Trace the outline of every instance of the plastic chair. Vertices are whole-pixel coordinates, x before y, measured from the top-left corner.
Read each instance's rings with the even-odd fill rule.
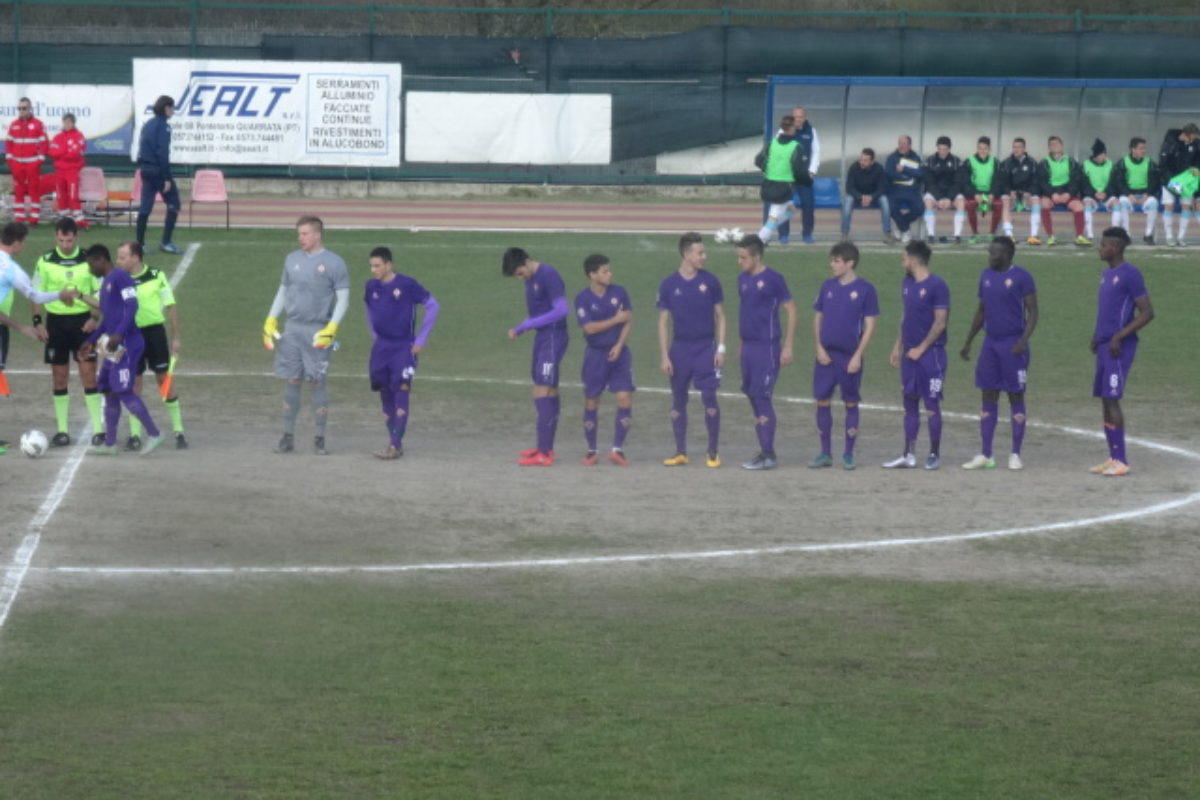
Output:
[[[80,203],[91,204],[92,208],[91,214],[95,219],[110,222],[114,213],[126,213],[132,217],[133,207],[132,192],[108,191],[103,170],[98,167],[84,167],[80,172]]]
[[[194,203],[224,203],[226,212],[226,228],[230,229],[230,203],[227,191],[223,172],[219,170],[198,170],[193,177],[192,191],[189,203],[189,227],[192,227],[192,212]]]

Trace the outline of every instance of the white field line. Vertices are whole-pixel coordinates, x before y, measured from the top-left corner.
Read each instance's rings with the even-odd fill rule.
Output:
[[[783,545],[768,547],[649,553],[605,556],[557,557],[496,561],[435,562],[404,564],[326,566],[126,567],[64,566],[41,568],[48,572],[105,576],[152,575],[192,575],[196,576],[302,574],[391,573],[582,566],[776,555],[785,554],[879,549],[892,547],[959,542],[1069,530],[1140,518],[1175,510],[1200,501],[1200,491],[1185,497],[1148,506],[1093,517],[1027,526],[922,537]],[[1194,461],[1200,461],[1200,453],[1150,440],[1130,437],[1127,441],[1132,444]],[[527,381],[511,379],[474,378],[465,376],[423,376],[422,380],[500,385],[527,386]],[[1103,435],[1095,431],[1057,424],[1031,421],[1030,426],[1068,435],[1099,439]],[[234,377],[270,377],[270,373],[248,372],[195,372],[193,376]],[[861,403],[861,408],[898,413],[901,407]],[[810,404],[811,398],[776,396],[783,403]],[[978,419],[974,414],[944,412],[946,417],[968,421]],[[665,394],[670,390],[659,387],[647,387],[638,391]],[[723,397],[741,397],[737,392],[721,392]],[[563,382],[563,386],[579,386]]]
[[[40,543],[42,532],[69,490],[75,476],[85,457],[90,431],[90,423],[83,428],[67,462],[61,467],[51,487],[30,523],[9,564],[4,568],[3,579],[0,583],[0,629],[2,629],[13,605],[18,596]],[[199,242],[189,245],[182,259],[171,277],[170,283],[173,288],[182,280],[200,248]]]

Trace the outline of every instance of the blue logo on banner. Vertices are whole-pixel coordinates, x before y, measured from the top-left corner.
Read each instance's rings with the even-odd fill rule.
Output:
[[[290,94],[299,82],[300,74],[210,71],[192,71],[186,88],[176,104],[176,115],[191,117],[214,117],[269,118],[285,95]]]

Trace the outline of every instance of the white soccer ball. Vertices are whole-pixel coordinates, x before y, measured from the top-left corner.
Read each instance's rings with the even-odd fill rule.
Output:
[[[736,227],[729,230],[729,236],[731,242],[738,242],[746,236],[742,229]]]
[[[717,243],[728,243],[730,240],[730,233],[729,229],[721,228],[714,233],[714,238]]]
[[[31,430],[24,433],[20,439],[20,449],[27,457],[36,458],[42,456],[47,450],[49,446],[48,440],[45,434],[38,430]]]

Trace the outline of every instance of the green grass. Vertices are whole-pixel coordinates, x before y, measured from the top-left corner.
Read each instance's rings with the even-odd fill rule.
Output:
[[[1199,783],[1200,598],[1195,586],[1144,584],[1052,589],[1020,581],[934,582],[925,580],[780,576],[790,563],[757,574],[752,563],[722,574],[693,565],[580,572],[528,571],[503,575],[225,579],[41,580],[19,599],[0,639],[0,796],[17,798],[406,797],[462,798],[739,797],[1067,798],[1188,797]],[[529,344],[508,342],[504,332],[523,316],[521,284],[499,276],[500,252],[516,243],[562,270],[572,296],[585,285],[580,264],[588,252],[606,252],[635,303],[634,349],[639,383],[658,387],[653,301],[656,284],[679,263],[673,237],[645,235],[510,235],[330,231],[327,243],[351,264],[354,300],[333,370],[360,377],[368,350],[359,297],[371,246],[391,244],[401,269],[427,284],[444,308],[420,375],[526,380]],[[258,333],[293,238],[289,231],[195,231],[204,247],[178,290],[185,328],[183,371],[268,372]],[[1194,444],[1200,424],[1198,258],[1157,253],[1132,259],[1145,273],[1159,318],[1146,329],[1125,406],[1131,433]],[[1029,408],[1037,419],[1096,427],[1088,348],[1100,264],[1072,249],[1022,250],[1017,257],[1038,279],[1042,322],[1034,339]],[[1162,531],[1137,525],[1108,528],[1097,551],[1086,538],[959,549],[956,556],[1007,554],[1035,565],[1125,566],[1160,546],[1183,547],[1193,534],[1194,513]],[[896,327],[900,270],[897,252],[869,251],[860,269],[881,291],[882,329],[869,354],[864,393],[869,402],[896,403],[896,375],[885,363]],[[811,298],[827,273],[823,248],[772,250],[768,263],[784,272],[802,309],[797,365],[784,371],[780,393],[808,394]],[[418,380],[414,402],[486,414],[524,405],[525,387]],[[950,350],[956,354],[970,318],[983,251],[940,250],[932,263],[953,291]],[[219,407],[187,409],[196,425],[238,419],[250,408],[273,426],[275,386],[205,379],[231,393]],[[978,403],[970,365],[954,360],[946,389],[948,408],[971,413]],[[733,250],[710,245],[709,266],[727,286],[731,346],[736,343]],[[539,555],[563,541],[585,550],[593,540],[569,532],[533,531],[516,545]],[[15,370],[36,363],[36,348],[20,339],[9,361]],[[563,376],[577,377],[582,341],[575,332]],[[49,245],[40,230],[21,261]],[[573,416],[577,401],[570,389],[563,407]],[[87,241],[118,239],[100,230]]]

